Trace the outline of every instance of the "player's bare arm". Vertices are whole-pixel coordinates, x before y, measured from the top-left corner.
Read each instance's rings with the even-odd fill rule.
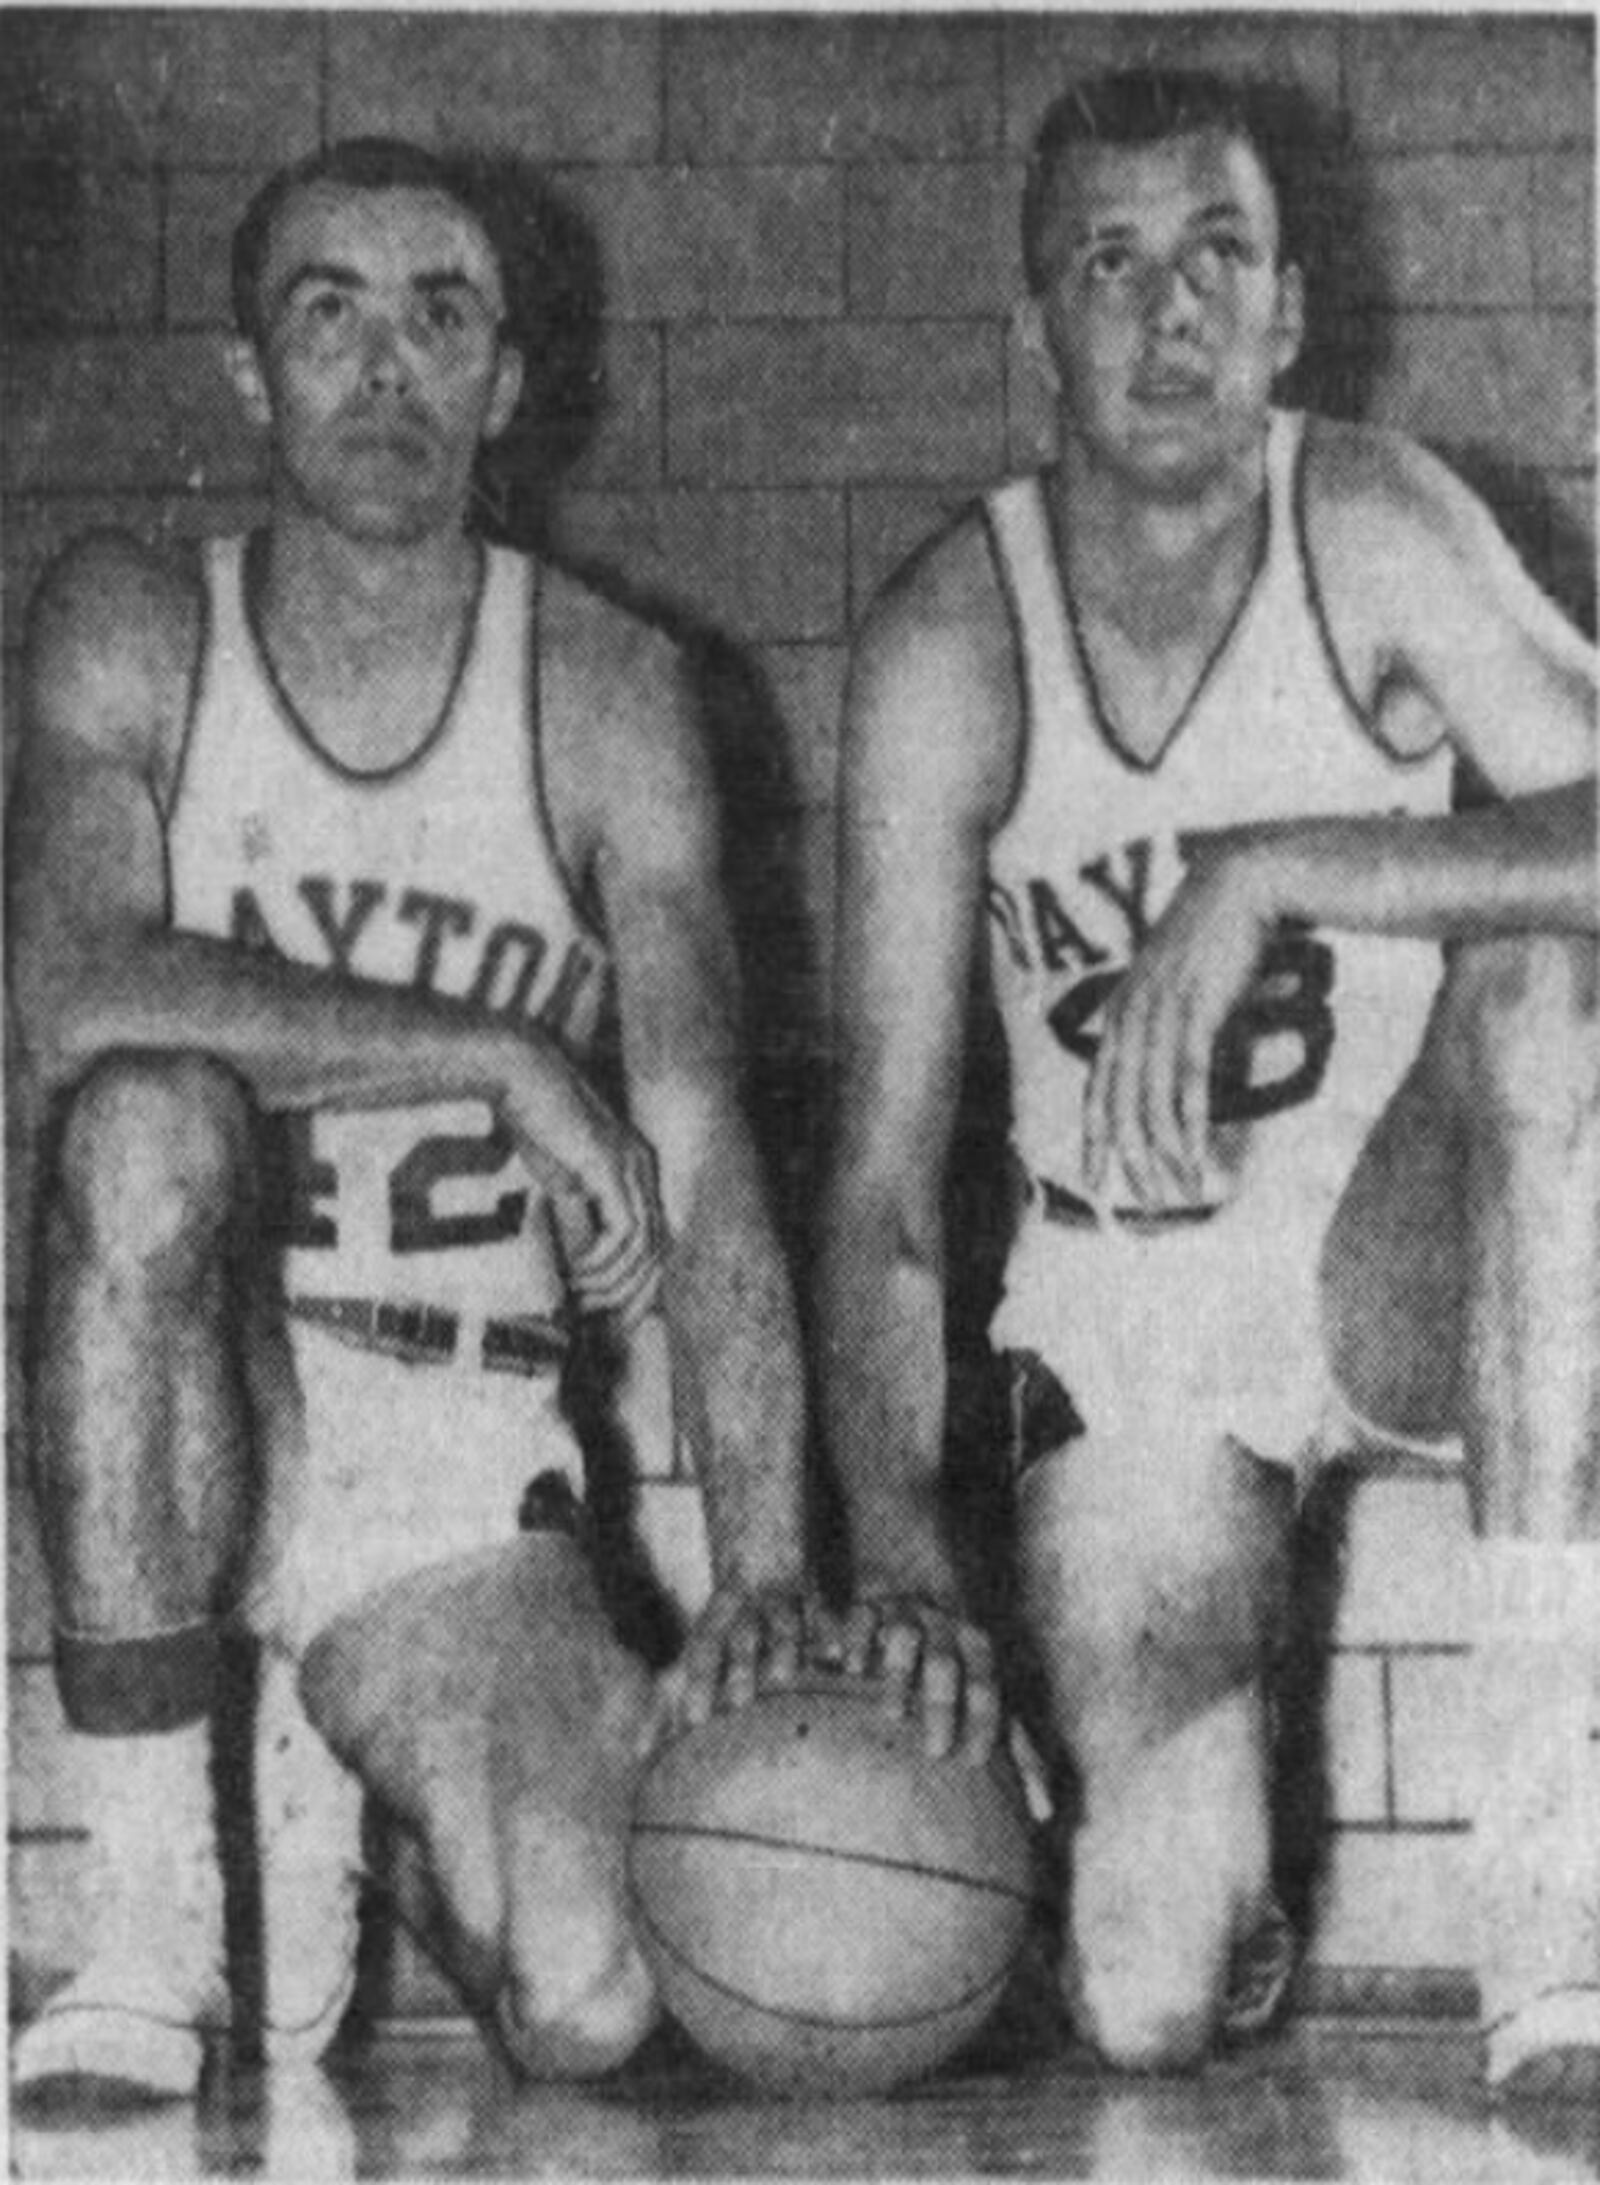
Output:
[[[835,1011],[838,1057],[833,1163],[825,1203],[819,1307],[825,1428],[850,1513],[854,1582],[845,1658],[858,1671],[874,1661],[899,1705],[915,1694],[934,1751],[988,1752],[1000,1714],[987,1636],[966,1620],[939,1506],[945,1408],[943,1184],[960,1085],[971,968],[979,942],[986,840],[1008,802],[1019,732],[1009,636],[982,527],[969,521],[926,555],[876,608],[853,661],[845,724]]]
[[[1207,1195],[1219,1187],[1209,1160],[1208,1072],[1218,1030],[1253,980],[1267,941],[1284,920],[1411,938],[1474,940],[1540,931],[1594,932],[1600,913],[1595,887],[1595,664],[1593,652],[1525,574],[1479,501],[1424,449],[1388,433],[1318,422],[1308,450],[1307,542],[1339,668],[1365,724],[1400,755],[1425,752],[1443,736],[1499,794],[1496,803],[1437,818],[1385,816],[1311,820],[1220,835],[1198,849],[1188,878],[1111,1002],[1087,1105],[1086,1158],[1097,1183],[1116,1156],[1147,1203]]]
[[[688,1719],[704,1719],[719,1699],[738,1703],[795,1673],[802,1639],[804,1417],[795,1311],[743,1102],[739,979],[719,881],[719,833],[708,756],[681,666],[664,637],[622,619],[575,587],[560,587],[573,674],[583,673],[587,703],[555,710],[582,732],[582,743],[553,728],[547,758],[553,819],[568,871],[592,881],[617,970],[622,1051],[629,1115],[655,1151],[669,1241],[663,1291],[679,1413],[695,1445],[710,1531],[714,1589],[675,1678]]]
[[[549,1038],[437,996],[371,984],[169,928],[164,827],[183,752],[202,627],[202,596],[195,578],[128,539],[91,538],[62,561],[40,589],[30,632],[24,736],[11,844],[13,965],[24,1046],[42,1094],[65,1091],[107,1052],[203,1050],[235,1070],[265,1107],[398,1104],[429,1097],[480,1096],[497,1106],[529,1164],[558,1198],[587,1210],[588,1250],[574,1261],[574,1283],[586,1301],[610,1305],[651,1280],[656,1236],[651,1160],[636,1135],[611,1114]]]

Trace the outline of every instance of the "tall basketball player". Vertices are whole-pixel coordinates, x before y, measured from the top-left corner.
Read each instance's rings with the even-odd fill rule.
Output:
[[[939,1748],[985,1749],[998,1709],[988,1641],[965,1614],[937,1497],[945,1393],[941,1212],[974,951],[985,944],[1008,1051],[1018,1211],[993,1341],[1012,1358],[1016,1418],[1047,1428],[1016,1453],[1023,1601],[1079,1790],[1062,1979],[1080,2030],[1118,2065],[1179,2066],[1272,2014],[1291,1956],[1269,1889],[1262,1658],[1280,1610],[1291,1480],[1334,1450],[1398,1445],[1465,1462],[1478,1534],[1479,1962],[1491,2081],[1500,2089],[1594,2086],[1600,2059],[1600,1422],[1597,1406],[1594,659],[1523,573],[1478,503],[1424,451],[1398,436],[1281,411],[1272,390],[1302,341],[1303,275],[1285,251],[1268,141],[1226,84],[1143,72],[1087,84],[1054,107],[1036,144],[1024,204],[1028,339],[1059,401],[1059,460],[988,495],[889,585],[859,642],[848,703],[838,985],[843,1088],[827,1214],[821,1303],[828,1435],[847,1487],[861,1572],[848,1643],[887,1662]],[[1458,760],[1495,792],[1479,810],[1451,810]]]
[[[268,526],[174,563],[114,536],[82,542],[47,577],[33,615],[15,864],[14,958],[29,1061],[51,1103],[34,1428],[37,1482],[58,1611],[58,1670],[105,1870],[93,1956],[19,2041],[16,2084],[97,2077],[175,2096],[191,2091],[229,2001],[209,1765],[219,1617],[242,1590],[270,1647],[257,1749],[269,2057],[320,2055],[350,1997],[363,1782],[406,1824],[468,1987],[530,2070],[589,2072],[625,2056],[653,2020],[653,1991],[628,1929],[620,1869],[625,1804],[662,1696],[608,1623],[574,1515],[581,1456],[559,1396],[574,1315],[598,1317],[636,1356],[662,1299],[682,1420],[696,1422],[712,1581],[668,1700],[692,1716],[751,1691],[758,1652],[780,1675],[799,1612],[801,1415],[793,1315],[737,1090],[738,1012],[707,765],[681,669],[667,642],[548,565],[484,545],[467,524],[474,458],[513,413],[524,365],[507,332],[506,257],[470,171],[403,145],[362,140],[281,174],[257,199],[235,238],[233,384],[272,448]],[[585,1077],[603,1017],[620,1019],[626,1122]]]

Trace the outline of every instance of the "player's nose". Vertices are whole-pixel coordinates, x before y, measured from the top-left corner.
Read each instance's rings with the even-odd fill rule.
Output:
[[[364,324],[362,339],[362,362],[364,382],[370,391],[410,385],[412,368],[401,327],[386,313],[373,313]]]
[[[1198,323],[1204,309],[1204,297],[1201,289],[1181,260],[1170,263],[1156,263],[1149,269],[1145,294],[1145,314],[1147,323],[1156,333],[1187,329]]]

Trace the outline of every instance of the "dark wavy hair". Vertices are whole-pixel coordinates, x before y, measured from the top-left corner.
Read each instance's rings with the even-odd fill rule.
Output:
[[[508,289],[510,250],[504,224],[504,210],[488,167],[469,156],[436,152],[400,139],[366,137],[341,140],[278,171],[257,191],[234,232],[231,254],[231,298],[236,324],[245,337],[259,344],[264,332],[260,283],[275,223],[287,200],[298,191],[322,182],[359,190],[409,189],[433,192],[452,200],[484,232]]]
[[[1271,87],[1234,81],[1207,71],[1140,66],[1080,81],[1051,104],[1036,134],[1025,175],[1021,219],[1024,268],[1030,290],[1037,295],[1048,285],[1056,270],[1052,254],[1061,169],[1072,150],[1081,145],[1144,146],[1199,131],[1214,129],[1251,147],[1273,191],[1280,218],[1280,257],[1293,258],[1288,232],[1291,222],[1282,124]]]

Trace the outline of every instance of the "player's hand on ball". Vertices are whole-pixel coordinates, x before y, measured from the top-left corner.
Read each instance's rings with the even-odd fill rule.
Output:
[[[1084,1169],[1091,1191],[1101,1194],[1118,1168],[1139,1208],[1156,1212],[1201,1204],[1225,1195],[1228,1186],[1212,1154],[1210,1105],[1212,1064],[1220,1032],[1251,986],[1276,922],[1257,860],[1238,845],[1194,866],[1107,1002],[1085,1101]]]
[[[1000,1735],[1002,1709],[992,1644],[987,1633],[953,1608],[922,1594],[885,1588],[863,1589],[838,1623],[837,1653],[842,1667],[851,1675],[876,1677],[882,1683],[886,1710],[898,1716],[914,1715],[921,1723],[926,1752],[932,1757],[957,1756],[973,1765],[985,1765]]]
[[[805,1658],[811,1612],[802,1586],[776,1582],[760,1586],[726,1585],[719,1587],[697,1620],[679,1660],[658,1679],[658,1704],[646,1733],[647,1746],[669,1733],[707,1722],[718,1711],[748,1705],[762,1692],[793,1687]]]

